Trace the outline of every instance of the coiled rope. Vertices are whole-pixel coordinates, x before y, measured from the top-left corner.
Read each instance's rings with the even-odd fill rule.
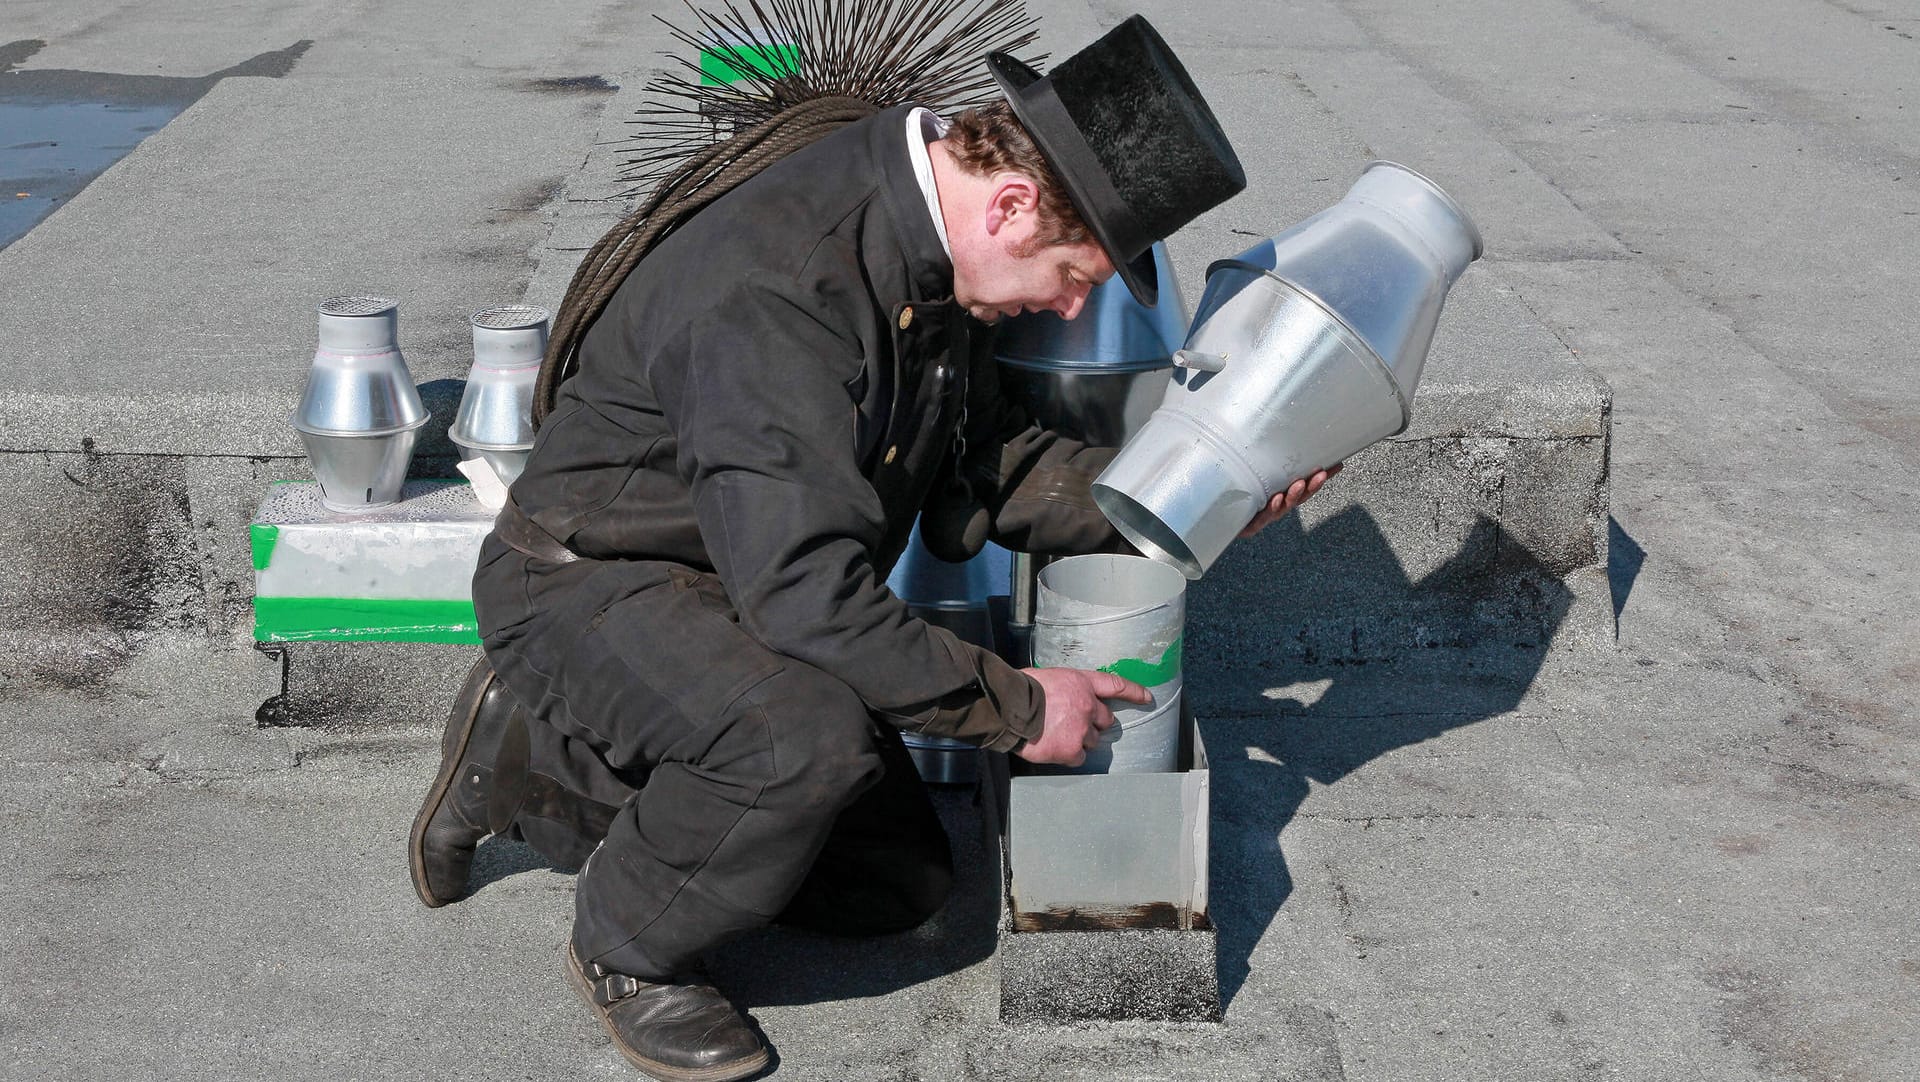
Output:
[[[578,347],[615,292],[647,253],[691,216],[775,162],[849,124],[878,113],[879,107],[865,100],[846,96],[815,98],[786,108],[765,121],[696,153],[660,183],[638,208],[617,223],[591,248],[573,276],[559,310],[536,383],[532,409],[533,424],[540,425],[554,405],[561,384],[578,370]]]

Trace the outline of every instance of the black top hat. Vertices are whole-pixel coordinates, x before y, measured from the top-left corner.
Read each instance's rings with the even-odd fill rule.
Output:
[[[1150,307],[1158,298],[1150,246],[1246,187],[1245,174],[1221,127],[1176,56],[1145,18],[1136,14],[1044,76],[1006,53],[988,53],[988,65],[1015,113],[1061,181],[1071,201],[1137,300]]]

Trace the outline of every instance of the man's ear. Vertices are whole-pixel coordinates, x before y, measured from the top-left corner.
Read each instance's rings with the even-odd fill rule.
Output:
[[[1006,172],[998,176],[987,206],[986,228],[990,235],[998,235],[1003,228],[1014,227],[1023,222],[1030,227],[1036,223],[1039,198],[1037,186],[1031,179],[1018,172]]]

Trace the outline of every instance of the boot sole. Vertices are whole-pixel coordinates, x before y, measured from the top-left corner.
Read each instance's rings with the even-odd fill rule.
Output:
[[[678,1068],[652,1060],[635,1052],[624,1043],[605,1010],[593,1000],[591,988],[580,966],[575,964],[571,943],[563,946],[562,953],[569,984],[598,1020],[624,1058],[641,1071],[663,1082],[738,1082],[761,1072],[770,1061],[770,1053],[764,1048],[756,1055],[745,1060],[703,1068]]]
[[[428,824],[439,809],[457,776],[488,688],[496,678],[489,666],[487,679],[470,698],[471,705],[459,729],[454,747],[447,748],[443,739],[443,759],[438,773],[413,823],[410,833],[408,850],[410,874],[414,888],[421,901],[429,908],[438,908],[464,897],[464,893],[454,897],[442,898],[435,895],[428,885],[425,868],[424,837]],[[464,681],[456,701],[467,698],[467,687]],[[486,665],[484,658],[477,665]]]

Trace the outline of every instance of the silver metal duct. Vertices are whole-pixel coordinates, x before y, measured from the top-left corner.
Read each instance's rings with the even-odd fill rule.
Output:
[[[1341,202],[1231,260],[1213,264],[1195,323],[1174,361],[1179,366],[1157,411],[1094,483],[1094,499],[1111,521],[1142,551],[1198,579],[1271,496],[1298,480],[1403,429],[1447,291],[1484,248],[1478,229],[1461,208],[1428,179],[1393,163],[1373,162]]]

